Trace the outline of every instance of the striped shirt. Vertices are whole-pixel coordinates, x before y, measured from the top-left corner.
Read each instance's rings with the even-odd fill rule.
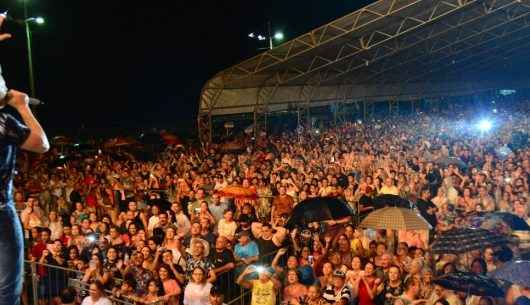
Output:
[[[348,304],[351,301],[352,297],[350,288],[346,285],[341,288],[337,293],[333,286],[334,285],[327,285],[323,292],[323,293],[322,297],[329,303],[334,303],[341,300],[342,299],[346,299]]]

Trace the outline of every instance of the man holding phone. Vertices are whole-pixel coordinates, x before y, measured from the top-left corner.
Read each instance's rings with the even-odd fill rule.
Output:
[[[23,123],[5,111],[0,112],[0,159],[2,163],[0,167],[0,223],[2,227],[2,234],[0,240],[0,273],[4,276],[0,277],[0,305],[19,305],[22,286],[23,260],[24,256],[23,231],[15,209],[13,198],[13,178],[15,174],[15,168],[16,154],[19,147],[30,152],[44,153],[50,148],[46,135],[39,123],[35,118],[29,106],[29,99],[27,95],[14,89],[8,91],[0,69],[0,105],[4,110],[6,105],[16,110],[22,119]],[[0,33],[0,41],[9,39],[12,35]],[[0,15],[0,27],[5,19],[7,15]]]

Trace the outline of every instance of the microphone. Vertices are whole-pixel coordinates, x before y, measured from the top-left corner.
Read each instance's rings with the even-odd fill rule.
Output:
[[[45,104],[42,101],[36,98],[29,97],[29,102],[28,100],[29,105],[35,106]]]
[[[40,100],[35,98],[29,97],[28,98],[28,104],[32,106],[35,106],[45,104]],[[0,99],[0,109],[4,107],[8,104],[8,102],[11,97],[11,96],[8,92],[1,101]]]

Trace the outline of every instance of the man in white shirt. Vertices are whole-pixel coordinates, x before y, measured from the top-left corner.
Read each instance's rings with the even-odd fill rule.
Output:
[[[174,202],[171,207],[171,210],[174,212],[175,216],[174,222],[175,222],[177,229],[177,235],[181,238],[183,238],[189,234],[191,228],[191,224],[189,219],[185,214],[182,209],[181,205],[177,202]]]
[[[112,303],[109,299],[104,296],[103,291],[103,286],[100,281],[96,281],[91,284],[90,283],[89,292],[89,296],[88,296],[82,301],[81,305],[112,305]]]

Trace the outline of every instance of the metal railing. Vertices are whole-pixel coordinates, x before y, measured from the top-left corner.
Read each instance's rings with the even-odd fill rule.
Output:
[[[54,265],[31,261],[25,261],[24,286],[22,294],[22,305],[29,305],[57,304],[62,289],[68,287],[74,288],[77,293],[79,304],[84,296],[88,296],[89,284],[81,280],[82,272],[77,270]],[[140,304],[159,305],[165,304],[163,302],[153,302],[145,303],[138,300],[134,300],[126,301],[115,298],[111,290],[105,290],[107,297],[115,305],[136,305]]]
[[[71,287],[76,290],[78,297],[83,297],[88,295],[88,291],[89,283],[81,281],[84,273],[78,270],[55,265],[26,260],[24,266],[24,287],[22,297],[22,305],[31,305],[56,304],[59,298],[62,288]],[[222,282],[217,282],[221,287],[227,298],[226,305],[245,305],[250,303],[250,298],[251,290],[242,287],[236,283],[235,271],[233,270],[228,274],[224,275]],[[105,290],[107,297],[116,305],[126,305],[145,304],[138,300],[123,301],[114,297],[112,291]],[[272,252],[260,256],[258,261],[270,263],[277,252]],[[120,283],[123,281],[118,278],[112,278],[113,283]],[[161,305],[165,302],[151,302],[150,305]],[[241,272],[244,265],[239,265],[238,268]],[[281,291],[277,294],[280,301],[281,299]]]
[[[231,299],[226,302],[226,305],[245,305],[250,304],[251,298],[251,289],[246,289],[242,287],[236,283],[236,277],[229,284],[229,291],[237,291],[239,292],[236,297]],[[276,251],[259,256],[259,261],[263,262],[264,261],[272,262],[272,260],[277,253]],[[280,304],[282,297],[282,290],[280,289],[277,294],[277,300],[276,304]],[[286,257],[282,257],[282,262],[286,261]]]

